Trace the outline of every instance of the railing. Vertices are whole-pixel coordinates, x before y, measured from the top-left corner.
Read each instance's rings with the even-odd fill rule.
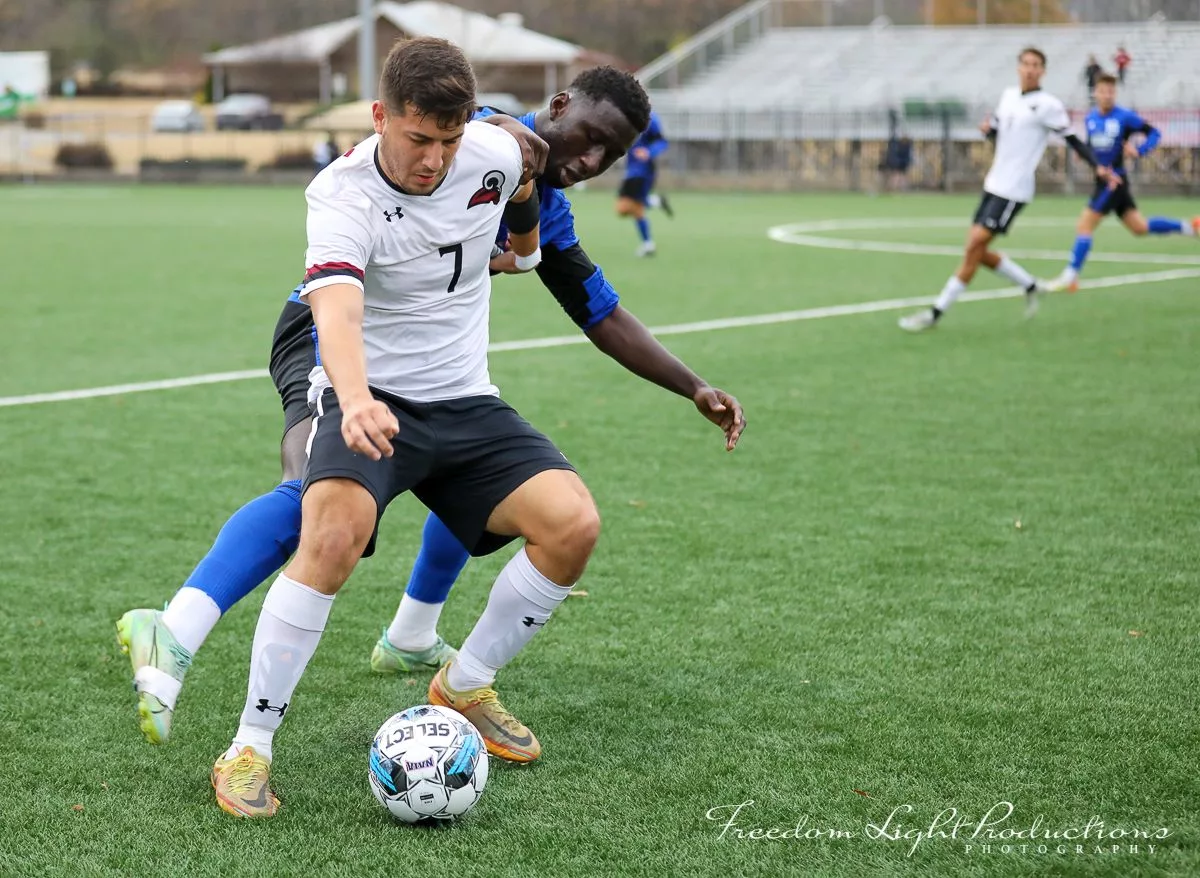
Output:
[[[773,26],[770,17],[778,8],[778,0],[752,0],[754,1],[734,11],[643,68],[636,75],[647,89],[675,88],[694,75],[704,71],[721,59],[757,39]]]
[[[909,118],[888,110],[834,113],[781,110],[754,112],[659,111],[671,145],[659,166],[677,182],[694,185],[725,181],[728,185],[786,189],[820,188],[864,190],[877,189],[884,174],[890,139],[906,136],[911,140],[912,161],[903,178],[908,186],[931,189],[978,188],[994,154],[975,126],[987,107],[969,109],[966,116]],[[1142,115],[1163,133],[1162,146],[1152,154],[1131,164],[1136,186],[1200,194],[1200,109],[1145,111]],[[1047,185],[1079,190],[1089,185],[1089,169],[1071,155],[1060,142],[1049,147],[1040,175]],[[1075,113],[1075,125],[1078,129],[1080,113]]]

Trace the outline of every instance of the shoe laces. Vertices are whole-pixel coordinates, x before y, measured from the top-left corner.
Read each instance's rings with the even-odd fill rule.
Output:
[[[499,700],[497,692],[493,688],[485,687],[475,691],[474,698],[479,705],[488,705],[493,707],[494,711],[491,715],[492,720],[509,732],[518,731],[523,731],[522,725],[516,718]]]
[[[247,749],[243,751],[231,761],[231,767],[226,777],[226,785],[231,792],[238,794],[247,794],[260,782],[259,773],[255,769],[260,760],[254,753]]]
[[[191,654],[176,642],[172,641],[168,647],[169,651],[174,659],[180,671],[186,671],[191,665],[193,658]]]

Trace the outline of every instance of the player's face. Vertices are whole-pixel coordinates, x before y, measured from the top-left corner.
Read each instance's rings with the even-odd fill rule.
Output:
[[[1103,82],[1097,84],[1094,90],[1094,95],[1099,109],[1104,113],[1110,112],[1115,105],[1116,101],[1116,87],[1110,83]]]
[[[609,101],[596,101],[591,98],[560,93],[550,103],[550,123],[540,133],[549,144],[549,155],[543,179],[554,187],[565,188],[601,174],[629,150],[639,135],[620,110]]]
[[[1045,66],[1040,57],[1030,52],[1026,52],[1020,57],[1018,65],[1018,72],[1022,90],[1026,91],[1040,87],[1040,82],[1045,72]]]
[[[380,165],[392,182],[409,194],[426,195],[434,191],[448,172],[465,130],[466,120],[449,128],[441,127],[432,115],[423,116],[410,104],[402,115],[391,113],[381,101],[375,101],[372,108],[375,132],[381,135],[379,150]]]

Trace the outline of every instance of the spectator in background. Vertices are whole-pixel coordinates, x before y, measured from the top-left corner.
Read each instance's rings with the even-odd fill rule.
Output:
[[[888,141],[884,158],[881,169],[885,174],[884,188],[888,191],[905,191],[908,186],[908,173],[912,163],[912,140],[906,134],[894,133]]]
[[[338,155],[338,149],[332,133],[327,133],[325,138],[317,142],[313,148],[314,175],[318,174],[336,159]]]
[[[1113,60],[1116,66],[1118,80],[1121,85],[1125,84],[1126,69],[1132,61],[1131,57],[1123,46],[1119,46]]]
[[[1102,75],[1103,71],[1094,54],[1090,54],[1087,65],[1084,72],[1084,78],[1087,84],[1089,99],[1089,104],[1094,106],[1095,102],[1094,91],[1098,78]]]

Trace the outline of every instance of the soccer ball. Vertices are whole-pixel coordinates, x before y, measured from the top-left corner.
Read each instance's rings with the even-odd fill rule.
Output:
[[[464,814],[474,806],[483,792],[488,776],[487,752],[481,735],[464,716],[446,707],[424,705],[410,708],[394,715],[381,726],[370,747],[368,780],[375,797],[396,818],[410,824],[451,820]]]

